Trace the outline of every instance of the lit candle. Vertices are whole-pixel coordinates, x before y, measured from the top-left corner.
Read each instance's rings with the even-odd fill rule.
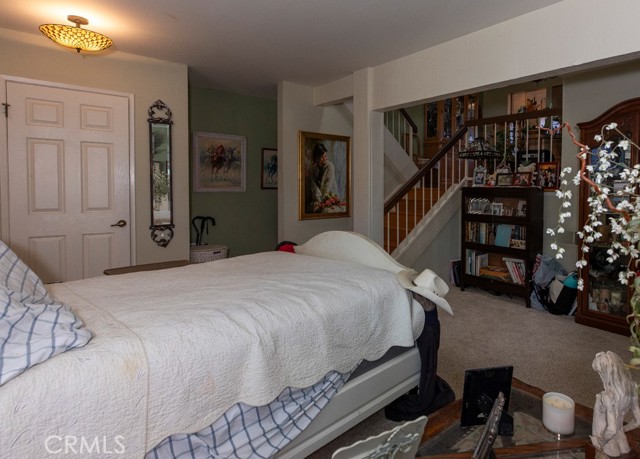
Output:
[[[554,392],[548,392],[543,397],[543,410],[542,421],[544,426],[551,432],[561,435],[570,435],[574,433],[575,419],[575,402],[569,397],[563,394]]]

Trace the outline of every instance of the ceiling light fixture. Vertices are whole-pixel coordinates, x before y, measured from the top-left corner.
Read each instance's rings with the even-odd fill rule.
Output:
[[[75,23],[75,26],[64,25],[60,24],[44,24],[39,27],[40,31],[51,40],[66,47],[77,49],[78,54],[81,51],[97,52],[109,48],[114,42],[108,37],[99,33],[86,29],[81,28],[81,25],[87,25],[89,21],[81,16],[70,15],[66,17],[70,22]]]

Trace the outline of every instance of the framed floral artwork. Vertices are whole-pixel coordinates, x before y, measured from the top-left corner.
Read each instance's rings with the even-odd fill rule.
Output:
[[[246,137],[242,136],[201,132],[195,132],[193,138],[193,184],[195,192],[244,192],[246,188]]]
[[[300,131],[299,136],[299,220],[346,217],[350,216],[351,202],[350,192],[351,184],[351,164],[350,137]]]
[[[277,189],[278,183],[278,158],[276,149],[267,148],[263,148],[261,155],[261,189]]]

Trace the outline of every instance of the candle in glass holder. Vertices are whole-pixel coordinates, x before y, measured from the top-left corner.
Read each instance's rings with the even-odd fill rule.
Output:
[[[544,426],[550,431],[559,435],[569,435],[573,434],[575,425],[575,402],[569,397],[563,394],[554,392],[550,392],[543,395],[543,408],[542,421]]]

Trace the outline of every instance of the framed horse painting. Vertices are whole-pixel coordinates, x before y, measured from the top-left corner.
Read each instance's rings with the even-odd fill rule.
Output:
[[[278,183],[278,164],[277,149],[263,148],[261,158],[262,169],[261,170],[261,189],[277,189]]]
[[[242,136],[200,132],[195,132],[193,142],[194,161],[193,180],[195,192],[242,192],[246,191],[246,137]]]

